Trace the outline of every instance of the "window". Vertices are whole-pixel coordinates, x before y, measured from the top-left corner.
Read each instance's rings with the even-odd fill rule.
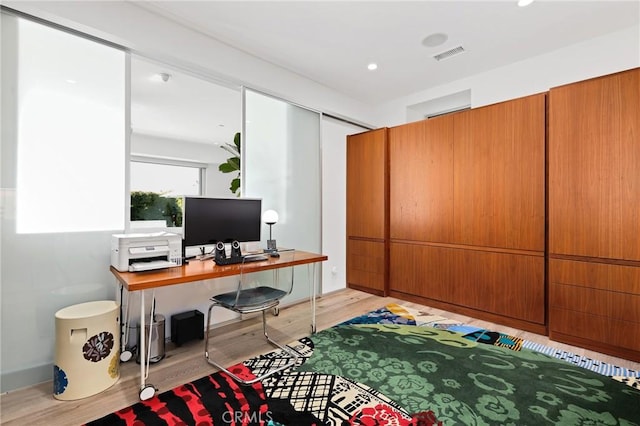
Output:
[[[202,195],[203,191],[202,185],[205,171],[204,166],[177,163],[173,164],[131,160],[131,229],[152,228],[173,228],[182,226],[181,201],[178,197],[185,196]]]
[[[15,34],[17,103],[16,232],[24,234],[113,230],[123,229],[125,201],[122,196],[125,186],[125,74],[126,53],[117,49],[24,19],[17,19]]]

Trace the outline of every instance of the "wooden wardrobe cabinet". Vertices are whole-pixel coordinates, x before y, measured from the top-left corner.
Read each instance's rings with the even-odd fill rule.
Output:
[[[387,129],[383,128],[347,137],[347,202],[346,222],[347,244],[347,283],[349,287],[381,295],[387,294],[388,259],[387,255],[388,223],[388,187],[389,183]]]
[[[390,218],[389,291],[392,296],[416,298],[429,305],[503,323],[539,333],[545,333],[545,125],[545,93],[400,126],[389,129]]]
[[[549,95],[549,277],[549,332],[552,339],[587,347],[640,362],[640,200],[640,68],[550,89]]]

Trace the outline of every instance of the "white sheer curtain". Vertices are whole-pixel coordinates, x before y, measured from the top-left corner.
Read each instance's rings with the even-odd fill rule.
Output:
[[[245,88],[244,94],[245,130],[242,155],[243,167],[243,196],[262,198],[263,211],[274,210],[279,214],[279,222],[273,226],[273,238],[277,240],[278,247],[282,247],[319,253],[322,249],[321,238],[321,190],[320,113]],[[309,295],[306,266],[296,273],[296,283],[289,300],[299,300]],[[262,244],[264,248],[269,235],[268,226],[263,225]],[[315,276],[320,277],[318,265]]]

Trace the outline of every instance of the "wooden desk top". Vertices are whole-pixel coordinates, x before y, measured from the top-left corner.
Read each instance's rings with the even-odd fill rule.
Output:
[[[139,272],[120,272],[111,265],[110,269],[120,283],[129,291],[136,291],[196,281],[226,277],[240,274],[240,264],[219,266],[211,259],[202,261],[193,259],[187,264],[180,267],[175,267],[158,270]],[[329,258],[325,255],[301,251],[282,251],[279,258],[268,258],[268,260],[251,262],[244,265],[244,272],[248,273],[325,261]]]

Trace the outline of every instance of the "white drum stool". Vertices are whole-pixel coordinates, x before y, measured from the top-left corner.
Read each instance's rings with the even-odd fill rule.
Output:
[[[76,400],[100,393],[116,383],[119,377],[120,323],[118,305],[113,301],[95,301],[70,306],[59,310],[55,315],[55,325],[56,333],[53,383],[54,387],[53,397],[60,400]]]

